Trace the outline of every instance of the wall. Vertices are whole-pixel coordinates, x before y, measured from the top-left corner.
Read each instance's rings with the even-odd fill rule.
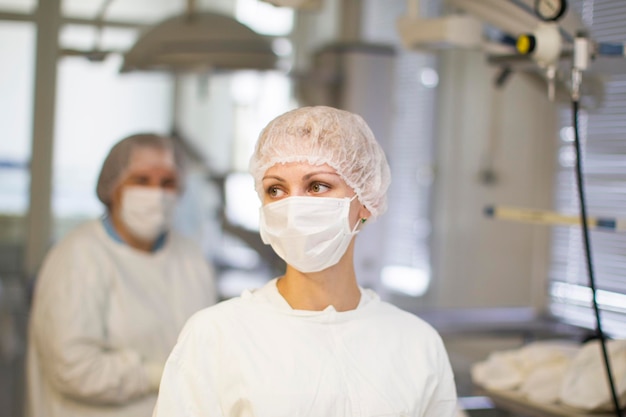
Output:
[[[339,36],[339,28],[340,0],[325,0],[320,10],[310,12],[306,11],[301,11],[296,14],[294,26],[294,30],[291,36],[291,40],[296,46],[294,64],[294,74],[301,75],[309,69],[312,64],[312,52],[325,45],[334,42]]]
[[[417,299],[391,294],[388,299],[403,308],[413,311],[431,308],[532,307],[539,312],[544,309],[546,293],[545,287],[549,253],[549,228],[487,219],[483,214],[484,206],[496,204],[542,209],[552,208],[552,186],[557,138],[557,107],[547,99],[547,89],[525,74],[514,72],[502,89],[493,87],[498,70],[488,66],[484,54],[477,51],[450,50],[439,53],[439,77],[435,149],[435,173],[433,186],[431,247],[433,281],[427,294]],[[313,16],[300,13],[296,39],[306,39],[301,50],[309,53],[319,46],[332,41],[329,30],[318,32],[320,25]],[[362,245],[366,239],[360,239],[356,249],[362,249],[363,259],[380,252]],[[495,180],[486,183],[483,172],[490,166]],[[295,67],[303,69],[311,65],[302,58]],[[363,82],[360,90],[367,92],[374,83]],[[367,102],[359,99],[360,108],[352,110],[365,111]],[[374,74],[374,69],[361,70],[362,74]],[[355,90],[343,94],[349,101]],[[376,79],[386,79],[383,70]],[[365,281],[369,284],[377,278],[369,277]],[[325,13],[330,13],[328,4]]]
[[[516,307],[531,306],[539,310],[544,308],[549,245],[549,231],[547,227],[487,219],[483,214],[484,207],[493,204],[518,206],[539,209],[551,209],[552,203],[553,173],[557,140],[557,105],[548,101],[546,90],[522,73],[514,73],[502,89],[496,89],[493,84],[497,69],[486,66],[484,54],[476,51],[451,50],[441,53],[440,92],[438,108],[437,163],[435,180],[433,254],[434,286],[429,298],[429,304],[439,307]],[[495,177],[493,183],[486,183],[480,175],[491,159]]]

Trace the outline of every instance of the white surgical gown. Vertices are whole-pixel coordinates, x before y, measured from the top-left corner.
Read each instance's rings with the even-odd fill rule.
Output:
[[[213,273],[200,251],[192,242],[171,231],[162,248],[154,253],[145,253],[113,240],[107,233],[101,221],[91,221],[72,232],[48,253],[36,284],[29,326],[29,342],[27,356],[27,416],[35,417],[150,417],[156,400],[155,379],[168,356],[185,321],[195,312],[214,303],[216,299]]]
[[[440,337],[432,327],[417,317],[380,300],[376,294],[368,290],[362,290],[361,302],[356,310],[338,313],[332,306],[320,312],[293,310],[277,291],[275,279],[261,289],[221,303],[198,313],[189,320],[168,360],[162,380],[154,417],[372,417],[377,416],[450,417],[456,413],[456,394],[453,376],[446,351]]]

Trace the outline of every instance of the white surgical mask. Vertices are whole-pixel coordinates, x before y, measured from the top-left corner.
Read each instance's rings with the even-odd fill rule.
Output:
[[[357,196],[351,198],[336,198],[322,197],[296,196],[287,198],[262,206],[260,210],[260,234],[264,244],[270,244],[274,250],[285,262],[301,272],[317,272],[336,264],[344,254],[357,230],[358,222],[352,229],[349,223],[350,202]]]
[[[145,241],[153,241],[170,228],[177,197],[175,192],[154,187],[136,186],[127,186],[122,190],[121,207],[121,220],[133,236]]]

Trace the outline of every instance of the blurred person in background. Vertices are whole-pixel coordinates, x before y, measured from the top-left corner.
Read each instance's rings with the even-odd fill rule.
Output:
[[[87,222],[71,232],[48,253],[36,281],[28,330],[26,416],[31,417],[88,417],[92,416],[147,417],[152,413],[164,364],[185,321],[195,312],[217,302],[213,269],[195,243],[174,231],[171,226],[174,209],[183,185],[182,155],[171,138],[150,134],[136,134],[121,140],[110,151],[103,164],[97,183],[97,196],[107,209],[103,218]]]
[[[456,414],[457,403],[454,377],[443,342],[435,329],[418,317],[381,300],[375,292],[358,286],[354,265],[355,240],[360,230],[386,211],[386,191],[390,183],[390,170],[384,153],[365,121],[358,115],[330,107],[319,106],[296,109],[277,117],[262,131],[249,165],[262,205],[260,212],[260,235],[287,264],[285,272],[262,287],[203,310],[192,317],[185,326],[166,364],[153,417],[300,416],[322,417],[380,416],[451,417]]]

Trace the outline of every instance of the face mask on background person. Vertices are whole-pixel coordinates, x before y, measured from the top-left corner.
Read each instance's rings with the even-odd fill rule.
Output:
[[[177,194],[173,191],[155,187],[133,186],[127,186],[122,190],[121,207],[121,220],[133,236],[145,241],[153,241],[170,228],[177,199]]]
[[[353,198],[341,198],[298,196],[290,197],[262,206],[260,213],[260,234],[264,244],[270,244],[276,253],[288,264],[304,273],[320,271],[336,264],[345,253],[353,236],[357,234],[358,221],[353,229],[349,223],[350,204],[356,198],[356,194]]]

